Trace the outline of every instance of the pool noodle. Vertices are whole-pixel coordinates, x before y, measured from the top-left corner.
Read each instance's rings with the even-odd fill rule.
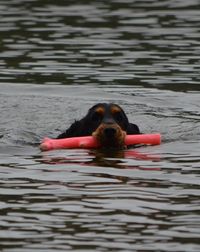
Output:
[[[90,136],[87,136],[83,137],[75,137],[59,139],[44,138],[41,144],[40,143],[40,148],[42,151],[46,151],[56,149],[63,149],[84,148],[98,148],[101,146],[100,145],[95,138],[96,137]],[[132,145],[140,144],[149,145],[157,145],[161,143],[161,135],[158,133],[154,134],[146,134],[130,135],[126,135],[125,140],[125,146]]]

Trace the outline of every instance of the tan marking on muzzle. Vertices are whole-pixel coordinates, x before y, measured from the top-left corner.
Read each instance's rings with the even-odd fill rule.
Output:
[[[95,137],[100,144],[101,146],[106,147],[112,147],[121,148],[126,144],[124,144],[126,133],[126,132],[122,130],[120,126],[117,124],[112,124],[110,125],[102,123],[96,130],[92,135]],[[106,137],[106,136],[104,133],[105,129],[109,129],[107,128],[112,128],[116,130],[116,133],[115,133],[113,138]]]

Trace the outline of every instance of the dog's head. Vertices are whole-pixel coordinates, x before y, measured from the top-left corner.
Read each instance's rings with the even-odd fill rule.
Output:
[[[127,129],[129,124],[128,119],[126,115],[121,107],[115,104],[113,104],[99,103],[92,107],[89,111],[86,117],[87,121],[87,125],[92,129],[92,134],[98,141],[101,145],[101,146],[110,147],[123,147]]]

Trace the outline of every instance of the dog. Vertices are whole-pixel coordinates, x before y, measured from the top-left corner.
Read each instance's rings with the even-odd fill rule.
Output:
[[[139,127],[135,124],[130,123],[124,111],[119,105],[111,103],[98,103],[89,109],[88,114],[80,120],[76,121],[62,134],[58,135],[57,139],[73,137],[88,136],[94,136],[102,147],[109,148],[123,148],[124,144],[125,136],[128,134],[140,134]]]

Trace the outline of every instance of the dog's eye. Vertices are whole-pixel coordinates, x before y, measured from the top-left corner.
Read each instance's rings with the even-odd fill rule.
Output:
[[[94,121],[98,121],[102,119],[103,117],[103,115],[101,113],[95,112],[94,113],[92,116],[92,120]]]
[[[119,112],[115,112],[117,113],[113,113],[115,114],[113,115],[115,119],[115,120],[120,121],[124,120],[123,119],[123,117],[121,113]]]

